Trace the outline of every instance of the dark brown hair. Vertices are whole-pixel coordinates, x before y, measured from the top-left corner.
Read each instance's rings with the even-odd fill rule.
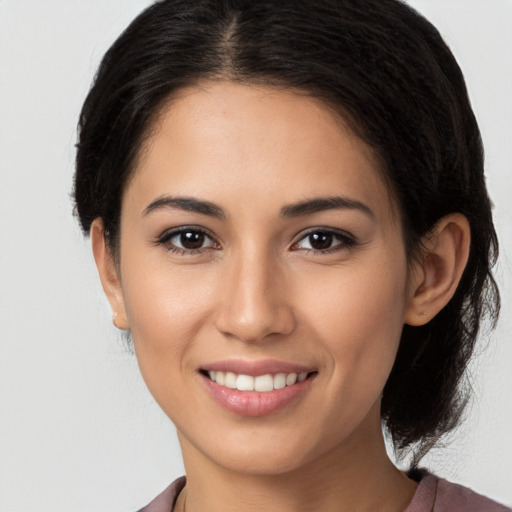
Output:
[[[84,233],[88,233],[93,219],[102,217],[110,249],[116,253],[122,195],[149,127],[160,107],[175,91],[207,79],[225,79],[299,89],[338,107],[342,116],[349,117],[357,134],[375,150],[399,207],[410,256],[441,217],[452,212],[462,212],[470,222],[472,240],[469,261],[454,297],[434,319],[422,327],[404,326],[399,352],[383,394],[382,417],[398,452],[414,446],[417,460],[458,422],[467,399],[463,379],[483,317],[487,314],[494,320],[499,309],[499,295],[490,270],[496,259],[498,248],[484,177],[482,142],[459,66],[437,30],[417,12],[398,0],[165,0],[156,2],[136,18],[105,55],[80,116],[75,185],[76,208]]]

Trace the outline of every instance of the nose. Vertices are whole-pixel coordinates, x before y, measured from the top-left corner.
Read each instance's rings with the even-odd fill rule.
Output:
[[[217,329],[225,335],[247,343],[257,343],[277,335],[289,335],[295,328],[296,322],[287,287],[284,269],[268,255],[264,255],[259,251],[255,251],[251,254],[244,254],[226,264],[226,271],[223,275],[219,305],[215,318]]]

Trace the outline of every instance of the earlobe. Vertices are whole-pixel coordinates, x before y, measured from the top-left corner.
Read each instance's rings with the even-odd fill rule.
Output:
[[[90,232],[93,253],[103,289],[112,309],[113,321],[114,325],[120,329],[125,330],[130,329],[123,297],[121,284],[115,262],[105,240],[103,223],[100,217],[93,221]]]
[[[418,326],[426,324],[448,303],[454,294],[461,278],[469,256],[470,242],[470,229],[469,224],[465,216],[459,213],[455,213],[443,217],[428,236],[422,241],[422,249],[411,273],[410,284],[410,295],[404,321],[408,325]]]

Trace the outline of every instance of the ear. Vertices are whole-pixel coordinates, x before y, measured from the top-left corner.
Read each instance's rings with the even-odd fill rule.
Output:
[[[114,325],[120,329],[125,330],[129,329],[129,323],[127,318],[122,289],[117,267],[110,251],[106,243],[102,219],[98,218],[92,222],[90,233],[93,253],[96,264],[104,292],[112,308]]]
[[[449,301],[455,293],[468,259],[470,246],[470,229],[469,224],[465,216],[459,213],[455,213],[443,217],[434,228],[422,241],[421,253],[415,262],[410,277],[410,296],[404,322],[413,326],[419,326],[428,323]]]

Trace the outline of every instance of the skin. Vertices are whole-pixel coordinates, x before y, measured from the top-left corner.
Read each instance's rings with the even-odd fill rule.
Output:
[[[183,90],[161,111],[122,200],[119,260],[114,261],[105,245],[101,219],[94,221],[91,236],[98,269],[118,327],[131,330],[139,366],[150,391],[177,428],[189,483],[177,502],[177,510],[198,511],[263,510],[402,511],[410,501],[417,485],[395,468],[386,455],[380,424],[380,397],[394,361],[404,323],[420,325],[429,321],[452,297],[466,262],[469,248],[469,229],[465,218],[457,213],[441,219],[434,235],[425,240],[425,250],[412,262],[407,261],[398,210],[381,176],[372,150],[349,130],[342,120],[318,101],[292,91],[278,91],[263,87],[217,82]],[[258,417],[244,417],[224,409],[206,392],[199,370],[213,361],[237,358],[250,361],[272,358],[313,368],[317,373],[304,394],[278,412]],[[199,250],[180,250],[180,236],[161,237],[182,226],[204,229],[208,234]],[[283,209],[304,201],[334,197],[349,199],[349,205],[283,215]],[[182,197],[211,202],[219,209],[216,216],[162,203],[161,198]],[[331,245],[320,250],[312,250],[310,232],[331,231]]]

